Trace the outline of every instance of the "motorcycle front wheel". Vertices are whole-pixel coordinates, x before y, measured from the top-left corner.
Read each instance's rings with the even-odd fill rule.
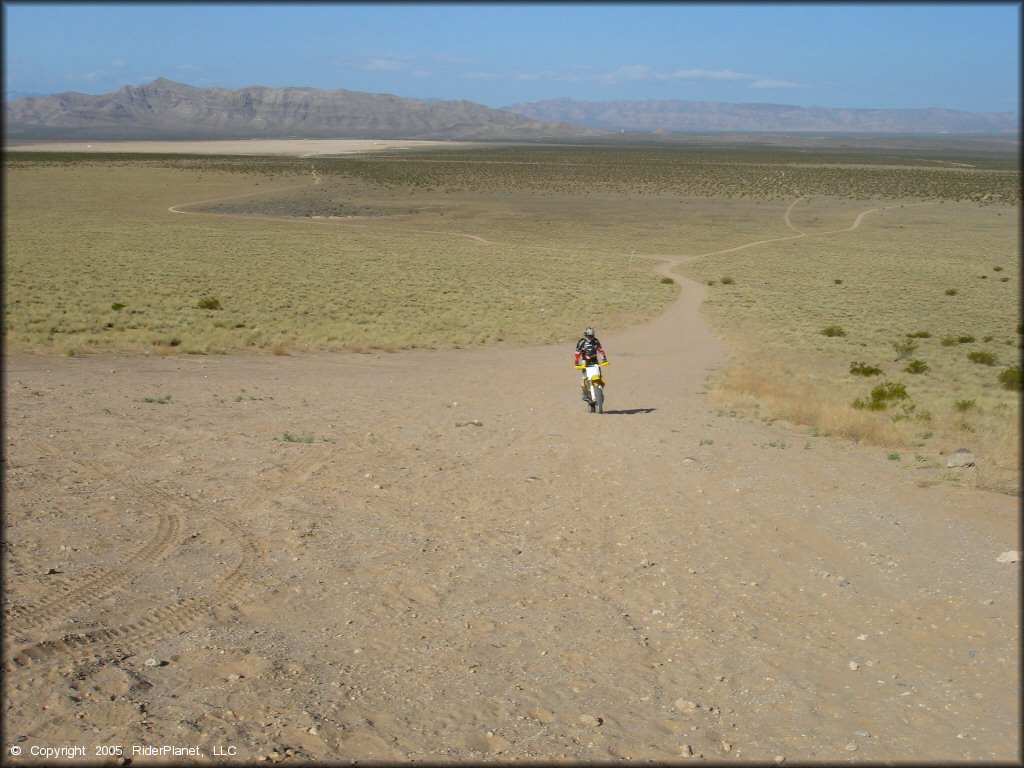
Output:
[[[603,387],[595,387],[595,395],[596,401],[595,406],[597,412],[603,414],[604,394]],[[592,408],[593,413],[594,408]]]

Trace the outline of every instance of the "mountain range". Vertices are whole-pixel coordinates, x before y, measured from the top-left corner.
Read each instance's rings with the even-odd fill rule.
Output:
[[[584,102],[558,99],[516,104],[499,110],[467,101],[424,100],[336,89],[246,87],[240,89],[198,88],[161,78],[150,83],[96,96],[70,92],[48,96],[24,97],[6,103],[4,123],[6,139],[204,139],[227,138],[336,138],[509,140],[598,137],[616,133],[761,132],[1018,134],[1019,120],[1014,113],[975,113],[943,109],[845,109],[669,100]]]
[[[251,87],[231,90],[216,88],[201,89],[161,78],[138,87],[126,86],[109,94],[91,95],[70,92],[41,97],[24,97],[5,104],[5,132],[8,139],[160,139],[271,138],[480,139],[501,140],[595,136],[602,132],[577,125],[545,124],[523,116],[466,101],[429,101],[343,90]]]
[[[517,104],[503,109],[538,120],[566,122],[609,131],[644,132],[842,132],[865,133],[1012,133],[1020,130],[1017,115],[1013,113],[976,113],[937,108],[921,109],[850,109],[806,107],[759,103],[737,104],[717,102],[693,102],[673,100],[649,101],[613,101],[581,102],[565,98]]]

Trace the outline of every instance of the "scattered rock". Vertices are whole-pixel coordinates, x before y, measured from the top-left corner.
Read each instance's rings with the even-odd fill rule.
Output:
[[[971,467],[975,465],[976,457],[971,451],[965,448],[960,448],[951,453],[947,460],[947,468]]]
[[[148,667],[160,667],[165,666],[169,663],[167,661],[156,658],[149,658],[144,661],[144,665]]]
[[[687,700],[683,698],[679,698],[673,703],[676,709],[684,713],[691,713],[695,712],[699,705],[691,700]]]
[[[1021,552],[1017,551],[1007,551],[1000,554],[996,559],[997,562],[1002,563],[1016,563],[1020,561]]]
[[[683,744],[680,749],[682,757],[692,757],[693,753],[691,746],[687,744]]]
[[[580,724],[590,727],[597,727],[603,724],[603,718],[593,716],[588,714],[584,714],[579,717]]]
[[[849,661],[849,666],[850,670],[855,671],[859,670],[860,666],[857,662],[853,661]]]
[[[782,765],[785,761],[785,757],[781,755],[779,755],[774,757],[773,762],[777,765]]]
[[[732,745],[728,742],[722,742],[721,746],[724,752],[729,752],[732,750]]]
[[[850,584],[849,578],[841,577],[837,577],[837,583],[839,587],[844,587]]]

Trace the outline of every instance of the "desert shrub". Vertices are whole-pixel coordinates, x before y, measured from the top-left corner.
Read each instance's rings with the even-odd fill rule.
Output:
[[[998,359],[996,355],[989,351],[975,351],[968,354],[967,358],[972,362],[989,366],[993,366],[998,363]]]
[[[218,299],[213,297],[202,298],[197,304],[196,307],[200,309],[209,310],[221,310],[221,305]]]
[[[676,282],[670,277],[665,276],[667,277],[662,277],[660,281],[663,284],[673,284]]]
[[[731,285],[735,282],[733,278],[731,277],[726,276],[726,277],[721,278],[721,283],[724,285]]]
[[[975,408],[976,408],[976,399],[962,399],[955,402],[955,409],[959,412],[963,413]]]
[[[839,285],[843,284],[843,280],[841,279],[834,279],[834,284]]]
[[[111,304],[111,309],[115,311],[119,311],[126,306],[124,303],[119,302],[115,302]]]
[[[943,338],[940,342],[942,346],[946,346],[947,347],[956,345],[957,341],[956,337],[949,336]]]
[[[875,366],[871,366],[859,361],[851,362],[849,373],[854,375],[867,377],[882,374],[882,368]]]
[[[929,365],[925,362],[921,360],[917,359],[913,360],[906,366],[905,371],[912,374],[920,374],[926,372],[930,369]]]
[[[896,354],[896,359],[901,360],[905,359],[918,349],[918,343],[912,338],[902,339],[892,342],[892,346]]]
[[[1017,365],[1005,369],[998,374],[998,380],[1004,389],[1015,391],[1022,391],[1021,366]]]
[[[853,402],[853,408],[880,411],[885,409],[896,401],[904,400],[909,397],[905,387],[902,383],[887,381],[873,388],[867,401],[857,397]]]
[[[928,331],[919,331],[915,332],[906,334],[907,338],[913,338],[911,339],[922,338],[931,338],[932,334]]]
[[[714,286],[716,283],[716,281],[714,280],[708,280],[707,283],[708,286]]]
[[[950,296],[952,296],[957,295],[958,291],[956,288],[945,289],[945,295]]]
[[[962,335],[956,338],[957,343],[961,344],[970,343],[974,343],[977,339],[972,335]]]
[[[843,337],[847,335],[846,331],[841,326],[833,325],[825,328],[820,331],[820,333],[828,337]]]
[[[993,269],[994,271],[999,272],[1003,270],[1003,267],[1001,266],[997,266],[993,267]]]

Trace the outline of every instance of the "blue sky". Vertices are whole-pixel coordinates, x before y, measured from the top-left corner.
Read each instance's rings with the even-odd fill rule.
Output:
[[[838,4],[717,3],[713,4],[432,4],[272,4],[257,3],[77,4],[4,2],[5,92],[9,98],[73,91],[98,94],[164,77],[199,87],[294,86],[387,93],[414,98],[466,99],[493,107],[559,97],[586,101],[668,99],[880,109],[941,107],[976,112],[1019,112],[1020,3]]]

